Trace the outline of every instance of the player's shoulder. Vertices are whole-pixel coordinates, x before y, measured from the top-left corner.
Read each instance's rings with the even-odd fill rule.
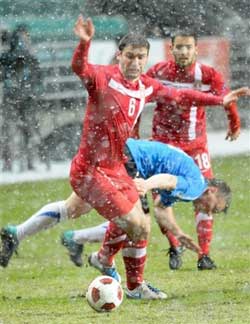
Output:
[[[111,65],[113,64],[107,65],[103,65],[95,64],[91,66],[93,66],[93,70],[95,71],[95,75],[97,79],[102,80],[104,79],[107,80],[113,79],[121,82],[122,76],[118,67],[118,65]]]
[[[148,75],[155,74],[159,75],[163,73],[166,73],[166,71],[172,70],[172,69],[175,65],[176,64],[172,61],[162,61],[160,62],[159,62],[150,67],[147,72]]]
[[[119,72],[119,68],[117,64],[113,64],[103,65],[97,64],[96,67],[101,71],[103,71],[107,73],[114,73]]]
[[[219,75],[220,75],[222,74],[213,67],[209,65],[201,63],[198,63],[201,69],[202,73],[202,74],[210,76]]]

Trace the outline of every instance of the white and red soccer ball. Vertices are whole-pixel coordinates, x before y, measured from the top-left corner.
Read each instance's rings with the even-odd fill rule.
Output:
[[[86,296],[88,302],[91,307],[95,310],[99,312],[109,312],[114,310],[118,308],[122,302],[123,298],[123,291],[121,286],[119,282],[111,277],[102,275],[104,276],[99,276],[92,281],[88,288]]]

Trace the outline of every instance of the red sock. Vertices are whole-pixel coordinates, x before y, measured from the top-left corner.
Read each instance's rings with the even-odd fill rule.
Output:
[[[159,224],[159,226],[161,231],[167,238],[171,247],[178,248],[176,247],[180,246],[180,243],[172,233],[172,232],[165,228],[160,226]]]
[[[147,246],[147,240],[136,241],[138,242],[126,241],[125,243],[122,252],[126,271],[127,285],[128,289],[131,290],[135,289],[138,286],[143,282],[143,277],[147,254],[146,248]]]
[[[124,242],[127,237],[126,233],[122,230],[115,224],[111,222],[109,222],[109,226],[108,227],[101,247],[98,253],[98,255],[102,264],[108,266],[112,266],[114,259],[115,256],[123,246]]]
[[[196,228],[198,237],[198,242],[201,249],[201,251],[199,254],[198,258],[200,258],[203,254],[207,255],[209,254],[210,246],[212,238],[213,233],[212,228],[213,230],[213,221],[212,217],[205,214],[198,213],[196,216],[197,226]]]

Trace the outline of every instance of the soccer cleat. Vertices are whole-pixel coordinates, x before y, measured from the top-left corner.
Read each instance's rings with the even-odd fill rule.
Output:
[[[0,253],[0,265],[3,267],[7,267],[10,260],[13,254],[16,250],[19,244],[16,233],[16,227],[14,226],[10,226],[10,225],[1,229],[0,234],[2,242],[2,245]]]
[[[182,265],[182,261],[181,256],[184,250],[182,246],[178,247],[170,247],[168,251],[169,259],[169,266],[171,270],[176,270],[180,269]]]
[[[80,267],[83,265],[82,254],[84,246],[81,244],[76,243],[73,239],[73,231],[66,231],[62,234],[61,239],[61,241],[62,245],[66,247],[69,253],[70,260],[77,266]]]
[[[126,288],[125,291],[127,298],[132,299],[139,299],[150,300],[161,299],[165,299],[167,298],[167,294],[154,287],[153,287],[148,283],[144,282],[141,284],[133,290],[128,290],[130,289]]]
[[[113,278],[119,282],[120,284],[121,282],[121,277],[117,271],[114,263],[112,267],[104,267],[101,263],[98,257],[98,252],[94,252],[89,256],[88,261],[90,266],[94,267],[98,270],[104,275],[106,275]]]
[[[216,269],[217,267],[214,262],[208,255],[204,255],[198,260],[197,265],[198,270],[209,270]]]

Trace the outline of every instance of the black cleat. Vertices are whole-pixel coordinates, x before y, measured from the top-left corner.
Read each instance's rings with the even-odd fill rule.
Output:
[[[0,265],[3,267],[7,267],[10,260],[14,252],[16,252],[19,243],[16,234],[16,227],[14,226],[7,226],[3,228],[2,228],[0,232],[1,239],[2,241],[2,245],[0,253]]]
[[[182,261],[181,256],[183,252],[183,248],[181,247],[173,248],[175,247],[170,247],[168,251],[169,257],[169,266],[171,270],[176,270],[180,269],[182,265]]]
[[[70,260],[77,266],[80,267],[83,265],[82,255],[83,249],[83,244],[79,244],[74,241],[73,238],[73,231],[66,231],[62,234],[61,241],[62,245],[66,247],[69,253]]]
[[[216,269],[217,267],[214,262],[208,255],[204,255],[198,260],[197,265],[198,270],[209,270]]]

